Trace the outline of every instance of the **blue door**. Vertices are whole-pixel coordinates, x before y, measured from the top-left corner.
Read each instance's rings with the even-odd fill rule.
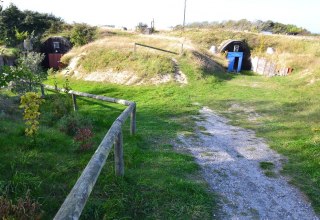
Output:
[[[228,63],[228,72],[239,72],[241,71],[243,56],[243,52],[228,52],[228,57],[227,55]]]

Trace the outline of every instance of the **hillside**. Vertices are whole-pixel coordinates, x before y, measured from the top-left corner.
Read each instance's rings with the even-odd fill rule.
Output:
[[[62,57],[62,62],[70,67],[68,74],[73,77],[79,79],[83,79],[87,81],[102,81],[128,85],[157,84],[166,83],[175,80],[177,70],[175,60],[178,56],[171,53],[167,53],[139,46],[134,47],[134,43],[138,43],[155,47],[165,50],[168,50],[178,54],[179,46],[178,40],[162,39],[157,39],[149,38],[143,35],[132,34],[123,32],[110,32],[102,29],[100,34],[101,38],[85,46],[75,48]]]

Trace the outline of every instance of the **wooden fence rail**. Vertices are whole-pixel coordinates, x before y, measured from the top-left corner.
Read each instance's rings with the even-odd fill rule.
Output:
[[[170,51],[155,47],[151,46],[138,43],[134,43],[134,52],[136,52],[136,46],[140,46],[152,49],[157,50],[164,52],[173,54],[178,55],[178,53]]]
[[[131,117],[130,133],[135,135],[136,129],[136,103],[134,102],[86,93],[79,92],[71,90],[67,91],[64,89],[60,89],[53,86],[45,85],[41,85],[42,96],[45,97],[44,89],[53,90],[61,92],[66,92],[72,95],[72,99],[74,104],[74,110],[78,109],[76,102],[76,96],[81,96],[114,103],[122,104],[128,106],[113,123],[97,149],[74,186],[67,197],[54,218],[56,220],[69,220],[79,219],[79,218],[86,203],[104,165],[113,145],[115,146],[114,154],[115,158],[115,174],[119,176],[124,176],[123,143],[122,126],[130,115]]]

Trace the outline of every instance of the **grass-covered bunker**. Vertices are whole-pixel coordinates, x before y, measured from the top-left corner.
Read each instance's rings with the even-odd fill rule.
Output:
[[[45,53],[45,58],[43,62],[44,67],[58,69],[60,66],[60,60],[63,55],[64,54],[68,52],[72,47],[72,45],[69,40],[63,37],[57,36],[55,37],[50,37],[42,43],[41,48],[41,53]]]
[[[219,48],[219,52],[221,53],[230,52],[243,52],[242,68],[240,69],[245,70],[251,70],[252,65],[251,60],[251,54],[250,49],[248,45],[245,41],[239,40],[230,40],[223,41]]]

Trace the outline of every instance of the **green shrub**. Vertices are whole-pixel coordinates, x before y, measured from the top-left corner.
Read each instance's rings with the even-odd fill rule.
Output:
[[[68,135],[73,136],[77,133],[79,129],[85,128],[92,129],[92,124],[91,120],[80,114],[76,112],[74,112],[70,114],[63,117],[62,117],[58,123],[59,130],[67,134]]]
[[[92,41],[96,38],[97,30],[97,28],[95,27],[90,26],[84,23],[78,24],[80,23],[75,23],[71,31],[70,41],[76,46],[81,46],[86,44]]]
[[[35,138],[38,132],[39,124],[40,110],[40,106],[44,101],[40,96],[39,94],[33,92],[29,92],[27,93],[21,97],[21,103],[20,108],[23,108],[24,110],[23,118],[25,122],[26,127],[25,132],[26,136],[33,137],[35,141]]]

